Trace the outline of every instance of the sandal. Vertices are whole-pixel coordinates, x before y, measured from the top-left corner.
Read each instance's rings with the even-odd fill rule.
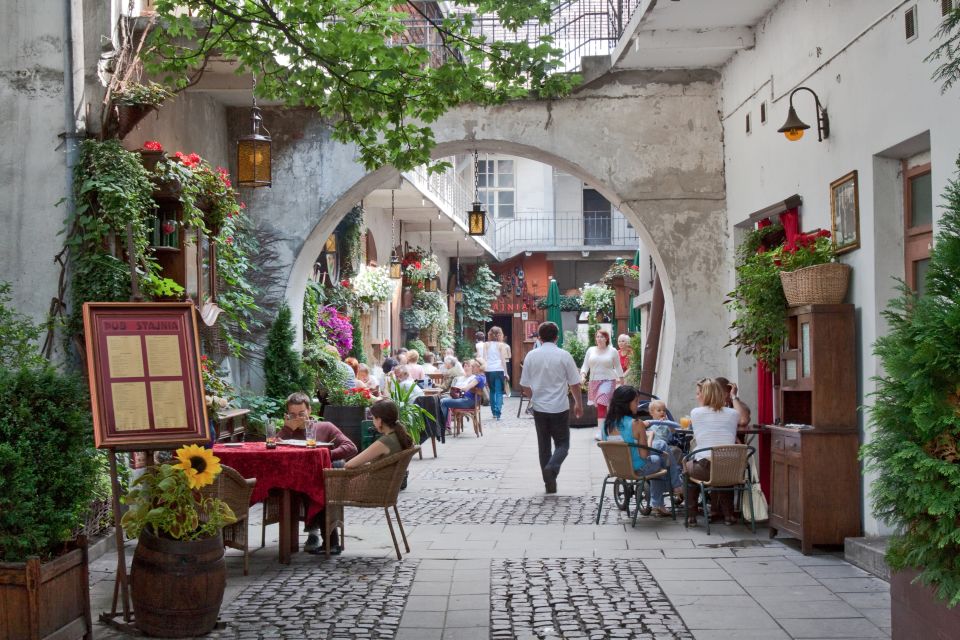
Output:
[[[697,527],[698,525],[697,519],[695,517],[693,518],[688,518],[686,523],[688,528],[689,527]]]
[[[657,507],[652,510],[652,514],[656,517],[672,517],[672,514],[670,510],[663,507]]]

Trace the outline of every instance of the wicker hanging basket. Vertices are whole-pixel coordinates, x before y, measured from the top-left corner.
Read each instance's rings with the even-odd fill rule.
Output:
[[[786,299],[789,306],[793,307],[814,304],[839,304],[843,302],[848,289],[851,267],[842,263],[826,263],[803,268],[792,272],[783,272],[779,274]]]

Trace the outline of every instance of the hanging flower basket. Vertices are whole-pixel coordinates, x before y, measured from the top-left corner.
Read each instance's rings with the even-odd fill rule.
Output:
[[[140,121],[150,113],[157,110],[156,106],[151,104],[115,104],[116,126],[116,137],[122,139],[134,129]]]
[[[851,269],[850,265],[832,262],[807,267],[790,272],[780,272],[780,278],[788,305],[792,307],[814,304],[839,304],[843,302],[848,288]]]

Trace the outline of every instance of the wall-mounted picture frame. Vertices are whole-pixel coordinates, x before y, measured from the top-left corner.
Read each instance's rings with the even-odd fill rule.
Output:
[[[830,184],[831,228],[833,243],[837,254],[842,254],[860,248],[859,213],[858,173],[855,169]]]

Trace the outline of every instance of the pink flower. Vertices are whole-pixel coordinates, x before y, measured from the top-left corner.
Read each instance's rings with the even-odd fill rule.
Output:
[[[144,143],[143,148],[149,151],[163,151],[163,147],[162,147],[161,143],[155,140],[149,140]]]
[[[229,236],[226,238],[226,242],[228,245],[232,245],[234,242],[234,238],[233,236]]]

